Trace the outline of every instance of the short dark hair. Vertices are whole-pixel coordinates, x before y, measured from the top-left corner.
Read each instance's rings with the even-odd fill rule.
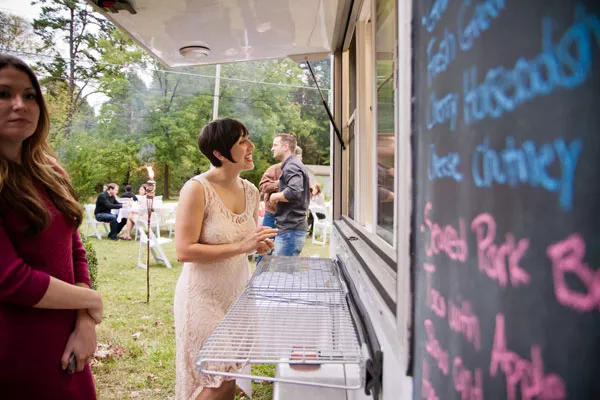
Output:
[[[276,137],[280,137],[280,140],[282,144],[287,144],[291,153],[295,155],[295,150],[297,145],[297,141],[295,136],[293,134],[285,133],[280,133],[276,135]]]
[[[235,163],[232,158],[230,150],[240,137],[249,135],[249,131],[243,123],[235,119],[229,118],[223,118],[212,121],[203,128],[198,139],[198,146],[202,153],[210,160],[211,164],[217,167],[222,166],[222,163],[213,153],[216,149],[222,156]]]
[[[105,186],[107,186],[107,190],[110,189],[114,189],[118,186],[114,183],[110,183]]]
[[[132,185],[127,184],[126,186],[125,184],[124,191],[127,192],[131,192],[133,188]]]

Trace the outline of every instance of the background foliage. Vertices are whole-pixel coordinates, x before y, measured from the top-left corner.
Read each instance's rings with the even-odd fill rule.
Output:
[[[213,118],[216,66],[207,66],[166,70],[99,14],[95,13],[85,0],[33,0],[42,7],[40,15],[31,22],[0,11],[0,46],[2,50],[23,58],[35,66],[45,92],[51,119],[51,142],[71,176],[81,200],[85,202],[95,197],[105,183],[132,184],[135,188],[148,179],[144,165],[152,164],[156,172],[157,192],[168,198],[176,194],[187,179],[210,168],[208,161],[197,149],[197,137],[202,127]],[[254,158],[256,168],[242,175],[257,185],[265,169],[274,162],[270,150],[273,136],[280,132],[294,133],[304,151],[304,164],[328,165],[330,135],[328,118],[308,71],[289,59],[221,65],[218,117],[238,118],[247,125],[256,146]],[[330,75],[329,59],[312,64],[322,89],[328,94]]]

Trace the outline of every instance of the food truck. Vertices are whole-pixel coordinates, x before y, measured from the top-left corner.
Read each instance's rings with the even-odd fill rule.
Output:
[[[257,290],[234,306],[233,312],[254,312],[275,297],[271,284],[286,274],[299,279],[275,295],[288,313],[294,304],[298,318],[291,328],[329,333],[328,347],[289,347],[287,357],[278,352],[246,361],[278,363],[274,398],[404,399],[600,399],[600,385],[600,103],[600,2],[593,0],[152,0],[90,0],[93,6],[167,67],[228,63],[288,57],[305,63],[331,56],[332,96],[323,96],[331,117],[332,208],[328,223],[331,234],[330,260],[300,260],[283,265],[263,264],[265,274],[254,275],[249,286]],[[198,361],[201,369],[213,359],[209,355]],[[345,333],[357,339],[341,347]],[[295,363],[314,368],[294,368]]]

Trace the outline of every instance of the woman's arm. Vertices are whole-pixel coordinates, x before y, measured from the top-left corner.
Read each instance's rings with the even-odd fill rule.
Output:
[[[258,227],[255,231],[242,241],[237,243],[214,245],[198,243],[201,233],[205,209],[205,203],[204,188],[200,182],[192,180],[185,184],[181,192],[177,210],[175,232],[175,243],[178,260],[182,262],[190,262],[195,261],[205,263],[209,263],[228,258],[240,254],[247,254],[255,251],[260,242],[276,235],[277,230],[266,227]]]
[[[102,317],[102,300],[100,294],[93,290],[74,286],[55,278],[44,272],[35,269],[28,265],[17,253],[5,230],[2,219],[0,219],[0,267],[0,302],[12,303],[30,307],[54,309],[89,309],[94,320],[99,323]]]
[[[90,280],[89,269],[87,260],[86,256],[86,252],[80,237],[79,233],[76,229],[72,235],[73,267],[74,265],[74,279],[76,284],[80,283],[84,285],[89,288],[91,284]]]

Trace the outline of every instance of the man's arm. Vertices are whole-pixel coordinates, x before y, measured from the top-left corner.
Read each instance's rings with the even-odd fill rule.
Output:
[[[279,201],[284,202],[301,199],[304,191],[304,175],[302,170],[298,166],[291,164],[286,169],[285,173],[282,172],[284,181],[286,182],[287,187],[283,191],[275,193],[271,195],[271,201],[275,202]]]
[[[269,194],[277,192],[279,189],[279,175],[281,174],[280,165],[276,164],[277,165],[270,166],[265,172],[262,177],[259,185],[259,189],[261,194]]]

